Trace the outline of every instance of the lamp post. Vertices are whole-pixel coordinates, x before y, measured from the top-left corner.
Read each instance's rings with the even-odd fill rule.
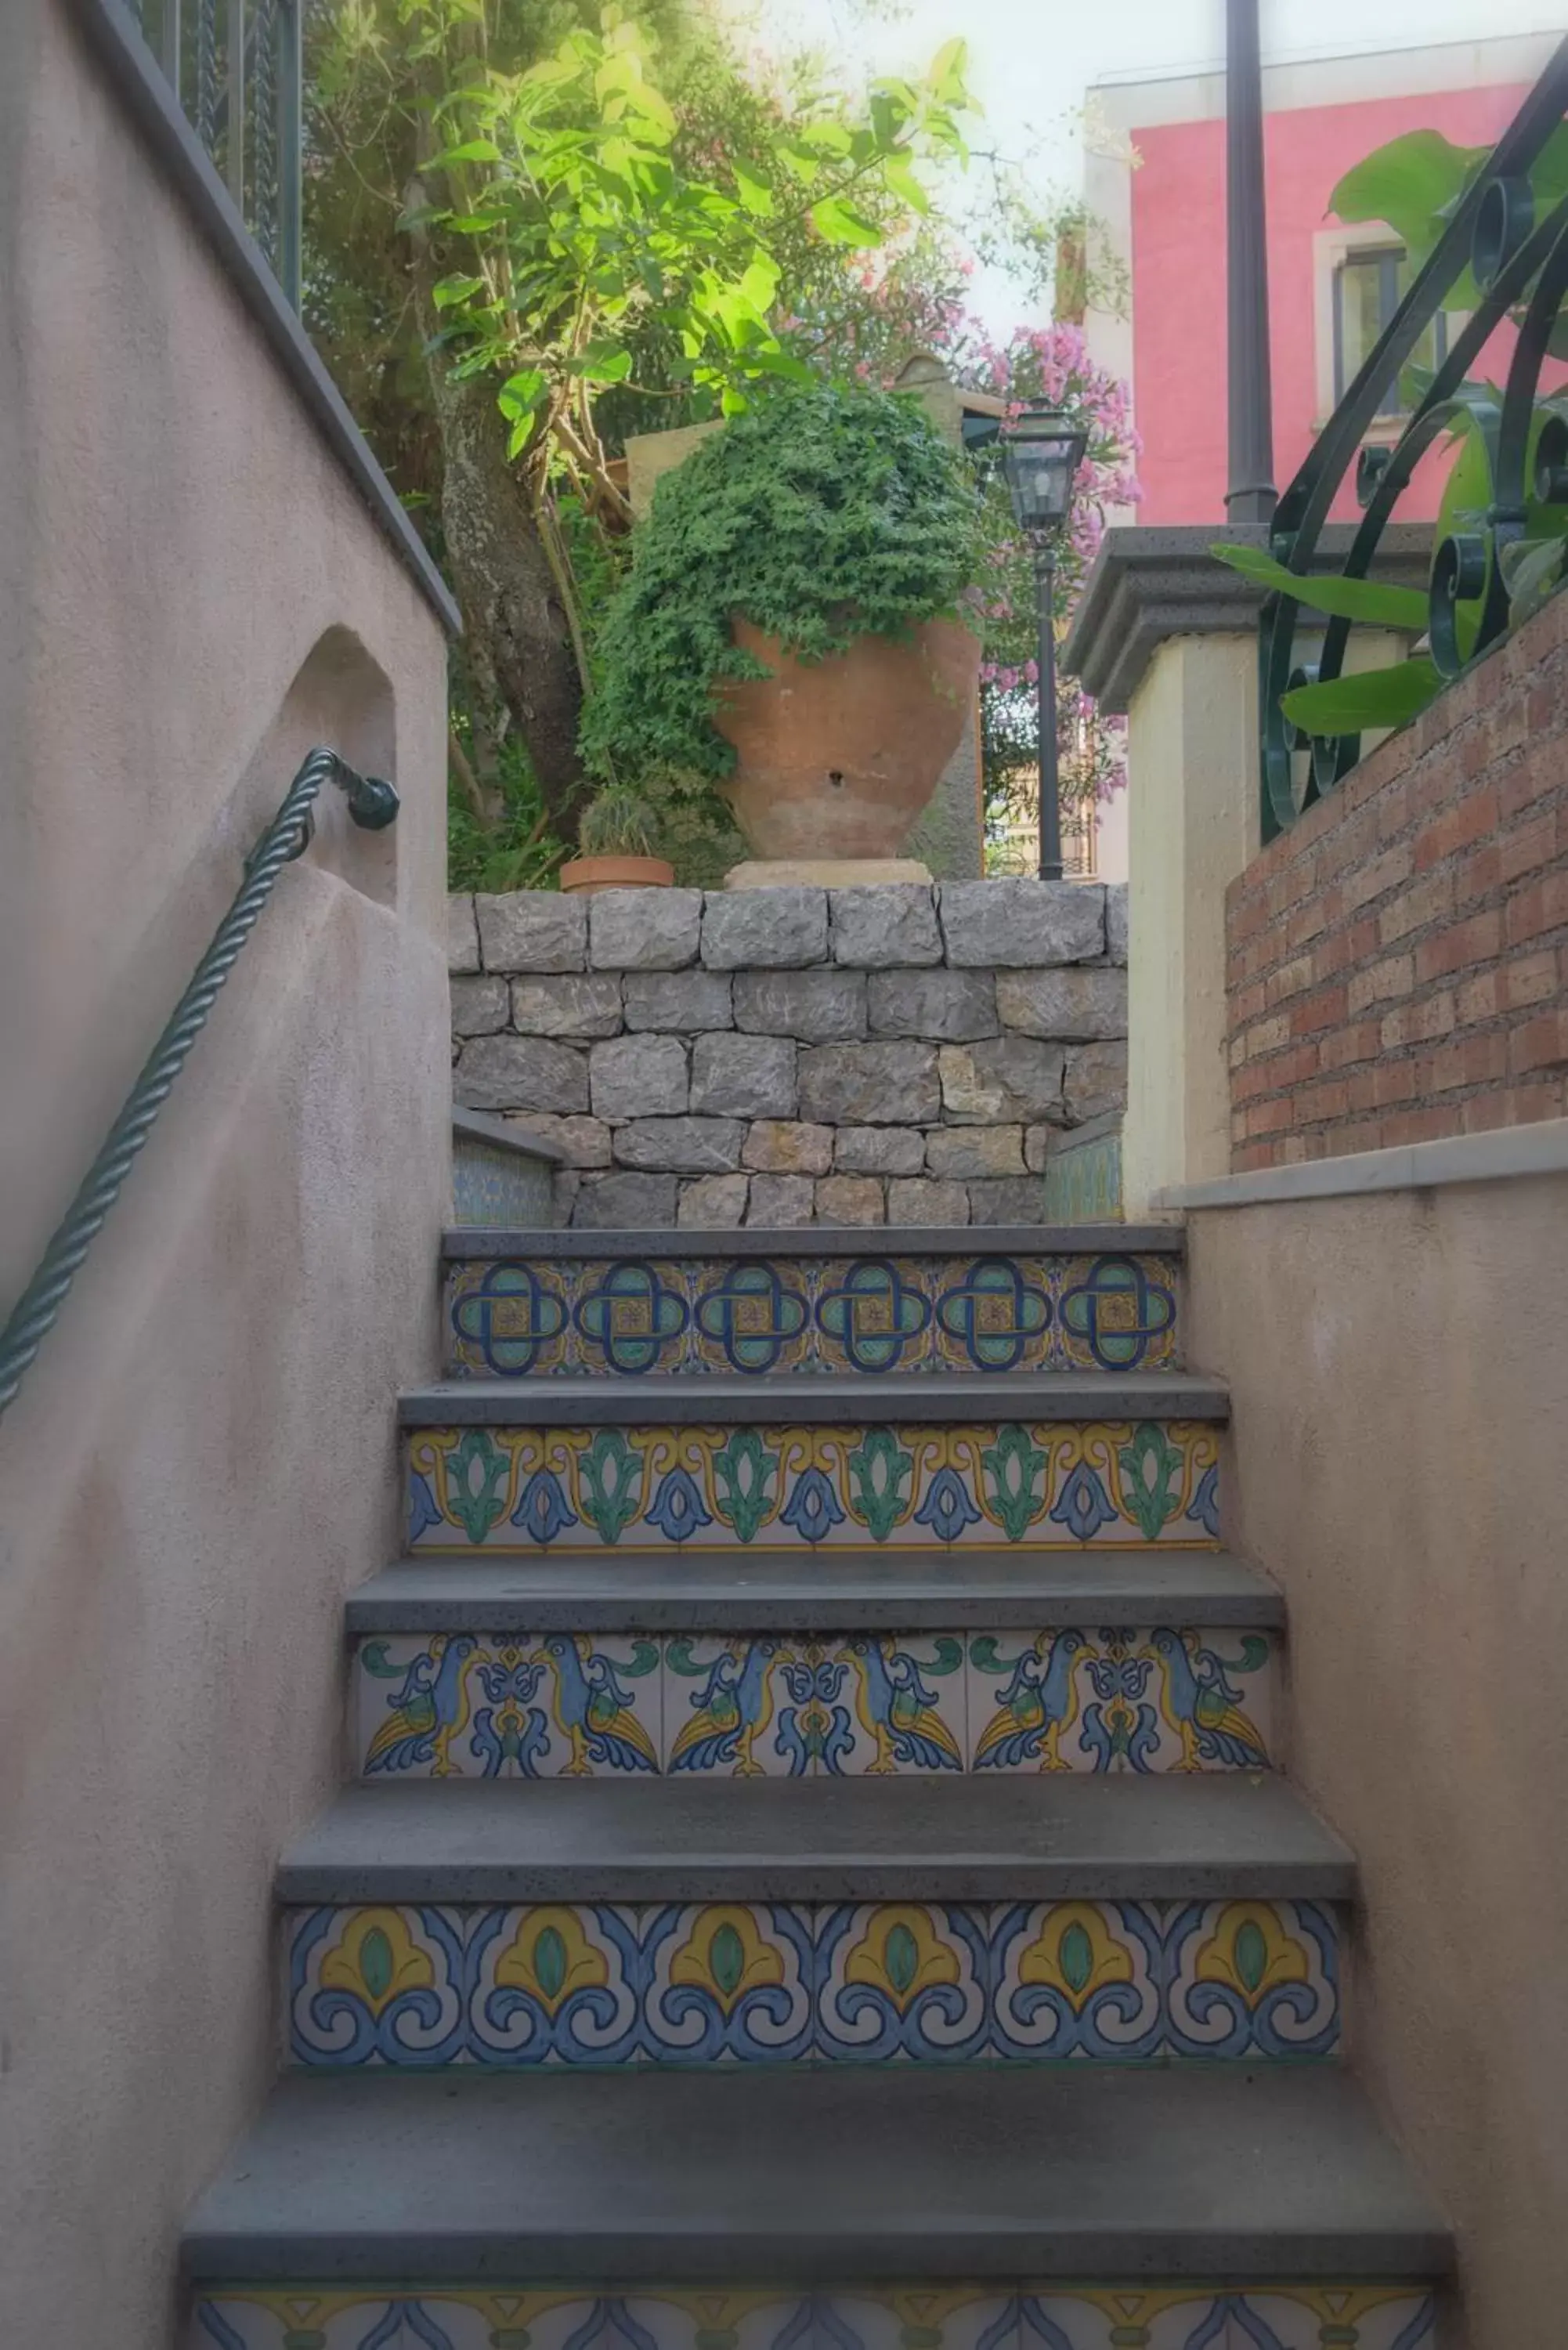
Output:
[[[1039,877],[1044,879],[1063,879],[1060,812],[1054,617],[1054,587],[1057,542],[1071,511],[1075,476],[1087,447],[1087,433],[1068,416],[1043,401],[1033,401],[1001,427],[1003,470],[1015,521],[1029,541],[1033,559],[1038,616],[1039,806]]]

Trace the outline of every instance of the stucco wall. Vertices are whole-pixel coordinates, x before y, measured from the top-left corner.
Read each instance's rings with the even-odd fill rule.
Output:
[[[1568,1717],[1562,1696],[1568,1633],[1561,1464],[1568,1392],[1561,1336],[1568,1308],[1568,1176],[1196,1212],[1189,1218],[1189,1355],[1194,1367],[1229,1379],[1233,1409],[1227,1538],[1282,1584],[1289,1604],[1290,1770],[1357,1853],[1365,1888],[1353,1980],[1354,2056],[1457,2230],[1471,2350],[1541,2350],[1558,2338],[1568,2290],[1568,2027],[1562,1988],[1568,1934]]]
[[[394,833],[371,842],[327,807],[316,847],[286,874],[0,1440],[0,2333],[70,2350],[167,2350],[179,2219],[260,2095],[273,2054],[243,2019],[268,2012],[270,1871],[282,1838],[321,1804],[337,1772],[341,1593],[380,1563],[393,1539],[393,1392],[434,1365],[435,1242],[447,1191],[447,1002],[442,958],[444,645],[437,619],[324,443],[56,0],[14,0],[0,16],[0,1303],[16,1295],[240,879],[243,860],[309,744],[323,738],[397,778],[404,810]]]

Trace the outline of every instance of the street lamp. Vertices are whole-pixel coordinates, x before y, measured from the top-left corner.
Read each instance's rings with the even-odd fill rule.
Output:
[[[1087,433],[1068,416],[1037,400],[1001,425],[1002,464],[1014,518],[1030,543],[1034,566],[1038,619],[1039,802],[1039,876],[1056,880],[1063,877],[1060,817],[1054,615],[1054,580],[1057,541],[1070,514],[1075,473],[1087,448]]]

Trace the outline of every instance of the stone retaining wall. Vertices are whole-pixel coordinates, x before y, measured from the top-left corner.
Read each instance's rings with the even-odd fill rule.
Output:
[[[1046,1157],[1071,1128],[1120,1108],[1126,1087],[1126,900],[1117,888],[1012,879],[842,889],[624,890],[586,899],[544,892],[451,899],[454,1094],[461,1105],[498,1113],[566,1153],[556,1181],[562,1222],[599,1227],[1009,1224],[1041,1219]]]

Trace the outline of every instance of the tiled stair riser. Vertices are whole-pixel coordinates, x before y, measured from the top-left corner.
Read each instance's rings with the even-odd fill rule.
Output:
[[[871,1377],[896,1371],[1157,1370],[1179,1366],[1175,1261],[1155,1253],[1076,1253],[737,1258],[717,1252],[710,1258],[507,1258],[462,1262],[447,1276],[446,1325],[451,1370],[481,1377],[836,1373]]]
[[[1064,1549],[1153,1544],[1212,1548],[1219,1543],[1218,1429],[1209,1421],[994,1423],[936,1426],[723,1426],[416,1428],[407,1437],[408,1547],[414,1552],[671,1546],[709,1550],[811,1546],[1009,1544]]]
[[[355,1654],[356,1751],[363,1777],[553,1778],[613,1775],[764,1777],[1259,1770],[1270,1768],[1278,1657],[1269,1636],[1247,1630],[1056,1627],[1043,1630],[740,1636],[455,1632],[389,1636],[359,1642]]]
[[[1435,2310],[1431,2296],[1395,2286],[1272,2284],[1241,2290],[1189,2283],[1006,2293],[947,2284],[842,2293],[806,2299],[798,2293],[620,2287],[607,2294],[496,2288],[280,2288],[223,2294],[197,2303],[186,2350],[1434,2350]]]
[[[1337,2051],[1340,2016],[1336,1920],[1331,1907],[1317,1902],[1061,1901],[994,1904],[857,1903],[711,1903],[387,1906],[301,1909],[288,1915],[291,2055],[306,2065],[493,2066],[1097,2060],[1110,2063],[1321,2058]]]

